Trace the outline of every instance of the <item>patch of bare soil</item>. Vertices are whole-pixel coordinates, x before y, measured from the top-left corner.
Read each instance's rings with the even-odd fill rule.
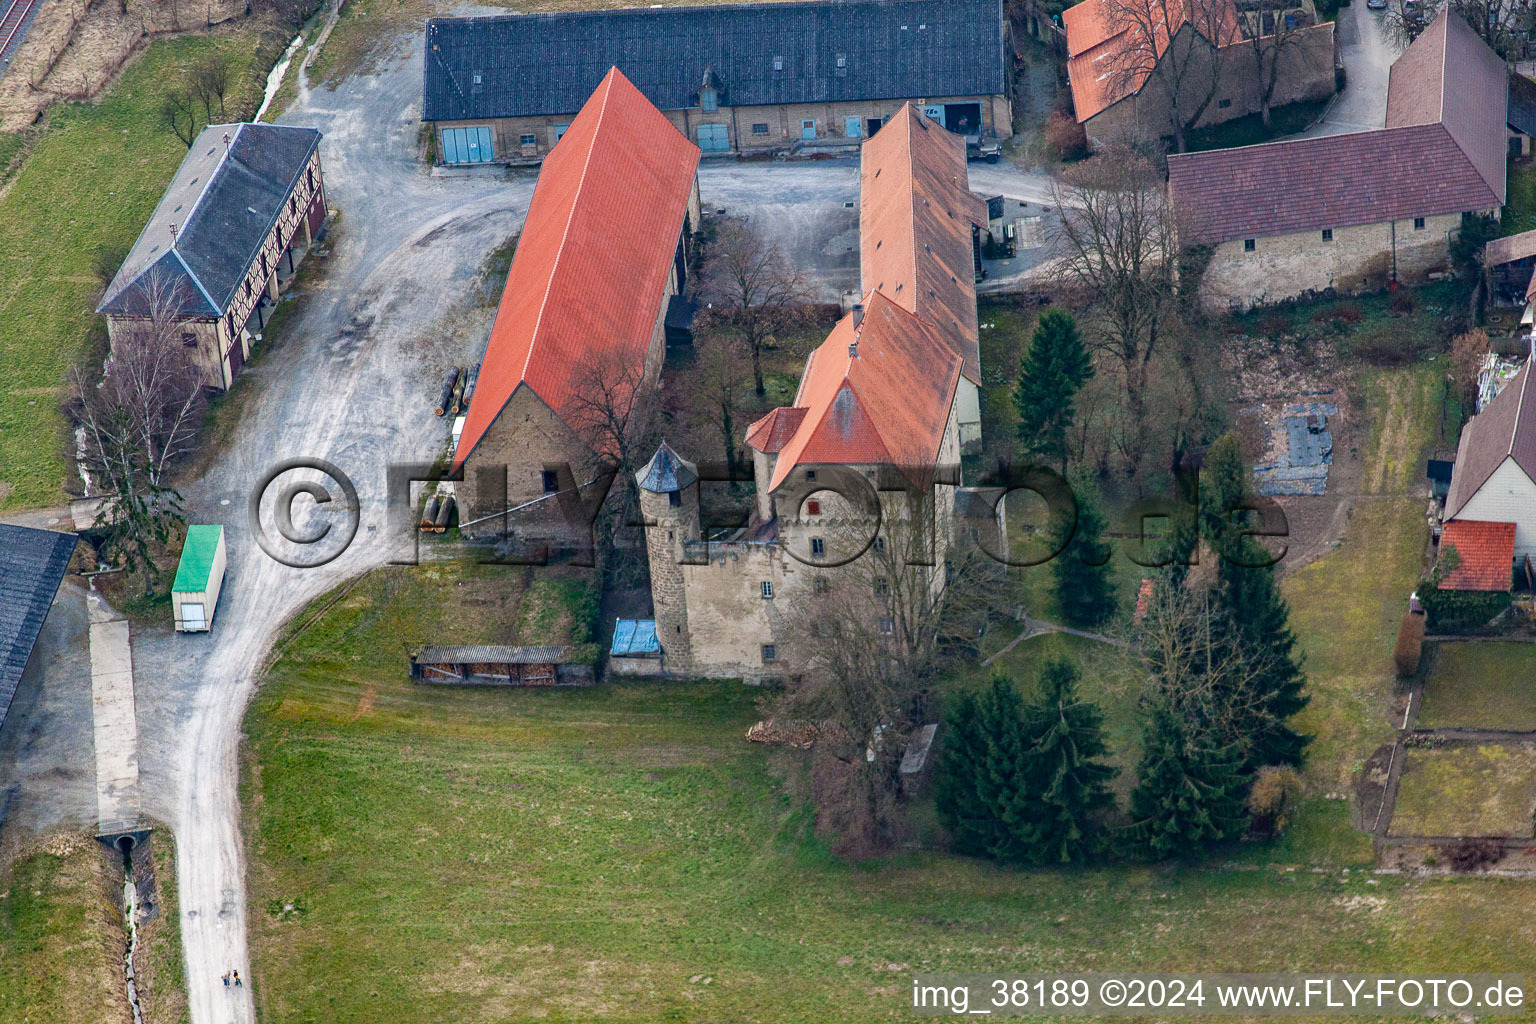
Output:
[[[137,51],[156,36],[206,31],[228,22],[247,20],[245,0],[204,0],[196,5],[183,0],[72,0],[65,2],[42,3],[9,71],[0,80],[0,130],[18,131],[36,122],[49,105],[58,100],[90,100],[100,95]]]
[[[1336,404],[1340,412],[1328,420],[1333,439],[1333,459],[1324,496],[1282,496],[1274,499],[1286,517],[1285,557],[1281,563],[1282,572],[1293,572],[1331,550],[1343,537],[1355,495],[1359,493],[1362,467],[1359,449],[1360,414],[1347,387],[1350,378],[1333,343],[1315,341],[1299,344],[1234,334],[1221,349],[1222,366],[1233,405],[1236,428],[1249,455],[1258,463],[1272,459],[1283,440],[1282,413],[1284,406],[1299,401],[1326,401]]]

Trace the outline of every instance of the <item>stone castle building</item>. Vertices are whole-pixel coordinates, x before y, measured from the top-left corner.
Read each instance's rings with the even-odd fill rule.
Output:
[[[904,582],[893,574],[911,571],[935,589],[947,580],[949,551],[956,536],[960,457],[968,433],[979,438],[977,319],[970,250],[973,224],[984,223],[985,209],[967,190],[964,141],[908,105],[863,150],[861,209],[864,297],[808,358],[793,405],[776,408],[748,428],[756,491],[749,524],[723,540],[709,535],[701,521],[698,469],[664,443],[638,475],[662,672],[712,677],[764,678],[782,674],[786,643],[804,616],[808,597],[835,587],[867,586],[869,609],[881,633],[897,628],[888,604]]]

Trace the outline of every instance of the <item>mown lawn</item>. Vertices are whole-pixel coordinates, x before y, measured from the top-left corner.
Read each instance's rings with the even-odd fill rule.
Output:
[[[1487,642],[1483,643],[1440,643],[1433,670],[1426,682],[1423,703],[1416,722],[1420,728],[1473,728],[1524,731],[1536,730],[1536,644]]]
[[[85,837],[56,837],[44,849],[21,858],[0,874],[0,1019],[9,1024],[116,1024],[129,1016],[121,969],[123,933],[120,915],[110,896],[103,847]]]
[[[210,51],[222,50],[232,58],[230,81],[245,84],[254,51],[256,33],[233,33],[211,37],[188,37],[154,43],[98,104],[61,104],[50,109],[46,129],[34,143],[0,205],[0,511],[62,502],[70,445],[62,410],[65,369],[104,343],[104,323],[92,313],[102,285],[92,264],[103,249],[125,250],[135,240],[187,149],[159,121],[159,106],[165,85]]]
[[[1391,835],[1414,836],[1483,836],[1530,837],[1533,833],[1532,809],[1536,801],[1536,747],[1529,743],[1480,743],[1436,749],[1411,749],[1407,752],[1390,828]]]
[[[1524,159],[1510,162],[1508,167],[1506,203],[1502,210],[1501,229],[1505,236],[1536,228],[1536,160]]]
[[[758,717],[755,690],[730,683],[648,684],[537,692],[413,688],[389,647],[399,615],[371,612],[382,595],[368,580],[285,651],[246,718],[254,990],[265,1020],[496,1022],[530,1020],[720,1021],[904,1020],[914,970],[1308,970],[1519,969],[1536,961],[1522,937],[1536,894],[1520,883],[1414,882],[1335,870],[1313,873],[1288,856],[1262,857],[1254,869],[1135,867],[1079,871],[1016,871],[930,853],[913,853],[862,867],[837,862],[814,840],[788,755],[744,742],[743,732]],[[361,593],[369,607],[347,607]]]
[[[1422,500],[1409,494],[1422,452],[1435,433],[1438,421],[1436,364],[1368,373],[1364,376],[1365,417],[1371,425],[1361,495],[1355,503],[1345,541],[1338,550],[1285,578],[1283,585],[1313,699],[1297,718],[1295,726],[1312,736],[1305,775],[1309,798],[1287,844],[1297,855],[1336,860],[1370,859],[1371,847],[1365,836],[1349,826],[1346,800],[1326,798],[1328,793],[1349,794],[1364,759],[1394,736],[1387,714],[1394,678],[1391,656],[1399,619],[1419,572],[1427,530],[1422,514]]]

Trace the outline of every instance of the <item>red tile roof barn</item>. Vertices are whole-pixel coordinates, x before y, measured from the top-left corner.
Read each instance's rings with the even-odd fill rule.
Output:
[[[1149,69],[1140,67],[1140,55],[1128,61],[1122,57],[1140,35],[1140,27],[1117,23],[1111,5],[1104,0],[1084,0],[1062,12],[1062,18],[1066,31],[1069,76],[1077,122],[1083,123],[1125,97],[1140,91],[1149,76]],[[1227,3],[1223,11],[1211,13],[1210,22],[1219,13],[1221,19],[1218,46],[1242,41],[1234,3]],[[1167,7],[1174,32],[1190,22],[1189,5],[1200,0],[1167,0]],[[1167,51],[1169,38],[1168,25],[1163,25],[1156,41],[1158,59]],[[1156,6],[1147,8],[1148,14],[1157,12]]]
[[[910,475],[928,473],[938,460],[961,372],[961,358],[935,329],[879,291],[866,296],[864,311],[847,314],[808,360],[793,407],[805,410],[802,422],[780,452],[769,490],[776,489],[798,464],[891,464]]]
[[[1168,156],[1169,182],[1183,244],[1205,244],[1496,208],[1504,204],[1506,72],[1503,62],[1457,18],[1444,11],[1392,66],[1386,129]]]
[[[1508,457],[1512,458],[1528,477],[1536,481],[1536,388],[1531,387],[1530,359],[1514,378],[1507,383],[1494,399],[1462,428],[1451,484],[1445,507],[1446,518],[1454,518]]]
[[[1516,523],[1454,520],[1443,527],[1440,545],[1442,559],[1449,547],[1454,547],[1458,557],[1458,566],[1446,574],[1437,589],[1473,591],[1507,591],[1511,588]]]
[[[604,79],[544,161],[513,260],[454,461],[460,467],[518,387],[526,383],[555,413],[566,416],[574,379],[586,354],[598,348],[642,364],[649,349],[693,186],[700,152],[615,68]]]
[[[940,127],[908,103],[862,146],[860,212],[862,290],[879,291],[940,330],[964,360],[965,377],[980,384],[979,341],[973,258],[972,226],[987,226],[985,203],[970,193],[964,139]]]

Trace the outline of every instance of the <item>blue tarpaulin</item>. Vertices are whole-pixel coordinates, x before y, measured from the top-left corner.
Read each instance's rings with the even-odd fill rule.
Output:
[[[1286,437],[1286,450],[1273,462],[1259,464],[1254,467],[1255,487],[1259,494],[1274,496],[1287,495],[1323,496],[1332,459],[1332,438],[1327,419],[1337,414],[1337,405],[1325,402],[1302,402],[1286,406],[1281,413]]]
[[[616,623],[611,649],[612,656],[640,655],[659,653],[660,649],[654,620],[628,620],[618,619]]]

